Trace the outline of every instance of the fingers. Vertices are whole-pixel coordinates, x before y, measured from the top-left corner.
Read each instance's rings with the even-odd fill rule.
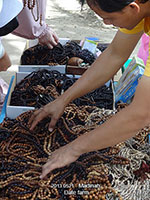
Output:
[[[51,28],[48,27],[48,38],[50,43],[54,46],[56,46],[58,43],[59,39],[56,33],[55,34],[55,30],[54,32]]]
[[[52,132],[56,124],[57,120],[58,119],[52,118],[51,119],[49,126],[49,131]]]
[[[58,38],[54,33],[50,33],[48,38],[48,42],[47,45],[49,48],[48,44],[49,45],[53,47],[57,45],[58,43]]]
[[[47,45],[49,49],[54,49],[52,48],[58,44],[57,39],[56,41],[54,37],[52,36],[54,35],[49,35],[49,36],[46,37],[48,38],[39,39],[39,43],[42,45]]]
[[[49,43],[45,44],[49,47],[47,48],[54,49],[52,48],[58,44],[56,42],[51,40],[50,42],[49,40]]]
[[[47,45],[49,49],[53,49],[53,45],[52,45],[49,43],[47,43]]]
[[[53,36],[54,38],[56,43],[57,43],[58,45],[59,39],[56,33],[55,32]]]
[[[51,161],[47,162],[42,168],[42,173],[40,177],[42,179],[44,179],[48,173],[49,173],[54,169],[57,167],[51,163]]]
[[[48,115],[44,110],[45,109],[40,109],[36,111],[32,114],[32,115],[29,121],[30,129],[31,130],[33,130],[38,123]]]
[[[30,128],[30,130],[33,130],[38,123],[49,115],[44,109],[40,109],[34,112],[29,120],[29,123],[28,121]],[[52,132],[55,126],[58,119],[57,117],[52,116],[51,119],[49,126],[49,131]]]
[[[52,132],[56,124],[58,119],[59,119],[64,109],[65,108],[61,105],[63,104],[56,100],[54,101],[56,102],[53,102],[49,103],[42,108],[38,110],[34,111],[34,112],[29,120],[28,125],[29,123],[30,129],[31,130],[33,130],[38,123],[42,120],[47,117],[50,117],[51,118],[49,126],[49,131]],[[63,108],[63,109],[62,111],[62,106]],[[60,109],[57,108],[59,107]]]
[[[59,39],[57,35],[53,30],[48,27],[47,27],[45,35],[43,35],[43,36],[39,38],[39,43],[42,45],[47,45],[49,49],[50,48],[51,49],[58,44]]]
[[[74,153],[74,151],[71,144],[68,144],[54,151],[50,156],[47,163],[44,165],[43,165],[42,169],[42,173],[40,177],[42,179],[44,179],[48,173],[49,173],[55,169],[65,167],[63,166],[67,166],[71,163],[75,161],[76,161],[79,156],[80,155],[76,156]]]

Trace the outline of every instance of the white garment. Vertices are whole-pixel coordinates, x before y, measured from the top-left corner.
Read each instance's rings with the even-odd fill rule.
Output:
[[[0,40],[0,59],[4,56],[5,52],[5,50],[1,41],[1,37]]]
[[[7,83],[1,78],[0,79],[0,114],[1,112],[5,98],[6,94],[7,94],[8,88],[9,87]]]
[[[18,15],[23,8],[23,5],[22,0],[0,0],[0,27],[3,27],[4,26],[12,20],[12,19]]]

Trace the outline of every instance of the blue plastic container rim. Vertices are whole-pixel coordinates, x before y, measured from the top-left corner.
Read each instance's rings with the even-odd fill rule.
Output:
[[[10,81],[9,87],[7,93],[5,97],[5,99],[2,110],[0,116],[0,123],[2,123],[6,115],[6,110],[8,98],[12,85],[13,81],[15,77],[14,75],[13,75]]]
[[[95,41],[99,41],[99,38],[93,37],[85,37],[86,39]]]

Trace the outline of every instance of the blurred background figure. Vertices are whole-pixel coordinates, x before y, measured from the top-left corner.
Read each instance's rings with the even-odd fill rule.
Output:
[[[85,0],[79,0],[79,2],[81,5],[81,12],[83,10],[83,6],[85,2]]]
[[[21,11],[23,9],[23,5],[21,0],[0,0],[0,36],[4,36],[8,34],[18,27],[18,21],[16,17]],[[0,38],[0,71],[5,71],[11,64],[8,56],[6,52],[5,51]],[[0,111],[1,111],[6,94],[8,89],[8,85],[4,80],[0,78]],[[11,10],[11,12],[7,13]]]
[[[39,0],[35,1],[29,0],[20,0],[23,5],[23,8],[17,17],[18,26],[15,27],[15,31],[14,29],[9,32],[10,33],[11,32],[15,35],[28,39],[38,39],[38,42],[43,45],[47,45],[51,50],[58,42],[58,38],[55,32],[46,24],[45,20],[46,6],[47,0]],[[9,57],[5,51],[3,46],[1,42],[1,47],[2,51],[0,59],[0,71],[6,71],[11,64]],[[9,4],[10,1],[6,0],[6,4]],[[4,0],[0,0],[2,3],[3,1]]]
[[[14,30],[19,25],[16,17],[21,11],[23,9],[23,5],[21,0],[5,0],[0,0],[0,36],[3,36],[8,34]],[[0,71],[5,71],[11,64],[10,60],[6,52],[5,51],[0,38]],[[11,10],[8,15],[8,9],[9,11]]]

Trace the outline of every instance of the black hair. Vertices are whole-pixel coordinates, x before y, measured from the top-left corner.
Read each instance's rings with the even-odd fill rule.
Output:
[[[103,11],[111,13],[111,12],[115,12],[120,11],[125,7],[131,3],[135,1],[136,0],[87,0],[87,2],[91,3],[89,4],[93,3],[99,5],[99,6]],[[140,3],[144,3],[148,1],[149,0],[139,0]]]

